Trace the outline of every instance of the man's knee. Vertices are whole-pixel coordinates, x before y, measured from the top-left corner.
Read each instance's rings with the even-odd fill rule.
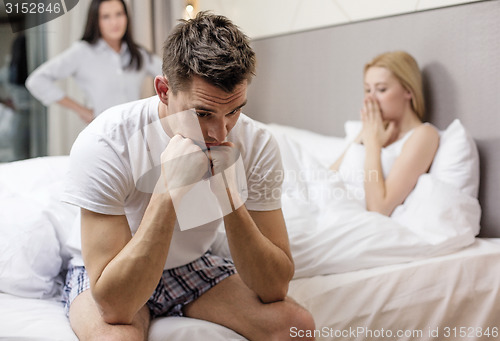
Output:
[[[147,336],[149,328],[150,317],[148,308],[145,306],[139,311],[130,325],[114,325],[106,323],[102,318],[89,291],[85,291],[77,296],[71,305],[69,317],[71,326],[80,341],[86,340],[95,341],[99,341],[104,340],[108,341],[121,340],[142,341],[147,340]]]
[[[303,308],[297,305],[294,312],[286,331],[288,336],[291,338],[299,340],[314,340],[314,337],[310,337],[310,335],[314,335],[315,325],[314,319],[310,312]],[[299,330],[305,332],[301,335],[304,335],[304,337],[295,337],[292,332],[294,330]]]
[[[276,315],[275,323],[273,323],[272,331],[270,331],[271,335],[276,335],[273,339],[280,340],[287,340],[291,339],[296,340],[314,340],[314,338],[307,336],[314,335],[315,323],[311,313],[294,302],[286,302],[286,304],[282,305]]]
[[[294,325],[290,326],[292,327],[296,327],[299,329],[307,331],[314,331],[315,328],[315,324],[314,319],[311,313],[305,309],[304,308],[300,308],[295,315]]]

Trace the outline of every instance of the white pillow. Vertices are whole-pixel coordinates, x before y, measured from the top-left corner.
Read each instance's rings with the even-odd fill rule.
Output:
[[[474,197],[477,197],[479,188],[479,157],[476,145],[473,139],[467,132],[459,120],[455,119],[446,130],[440,132],[440,145],[430,169],[429,173],[433,175],[438,179],[454,186],[464,192]]]
[[[14,162],[0,165],[0,204],[2,208],[0,212],[0,272],[2,280],[0,287],[0,291],[26,297],[44,298],[56,294],[58,287],[56,281],[62,267],[68,260],[69,254],[64,246],[77,211],[76,207],[60,202],[59,197],[68,164],[68,157],[45,157]]]
[[[349,120],[351,121],[346,121],[344,125],[345,134],[345,138],[347,141],[351,141],[355,139],[358,135],[362,128],[362,122],[358,120]]]
[[[315,181],[328,177],[329,167],[335,162],[345,149],[346,145],[345,140],[339,137],[329,136],[320,134],[307,130],[283,125],[273,124],[269,124],[265,126],[273,134],[279,145],[285,174],[282,189],[282,208],[283,212],[287,218],[287,223],[289,226],[297,224],[307,224],[310,215],[314,215],[318,208],[311,204],[309,200],[310,193],[308,182]]]
[[[297,145],[301,151],[325,166],[331,166],[341,154],[343,152],[346,145],[344,139],[339,137],[331,136],[315,133],[311,131],[283,125],[275,124],[267,124],[266,128],[271,131],[279,144],[282,156],[293,154],[297,151]]]
[[[419,177],[416,187],[406,199],[404,203],[396,208],[390,217],[402,225],[411,227],[417,234],[424,235],[428,235],[430,240],[434,243],[439,243],[448,238],[458,236],[462,236],[469,239],[470,244],[479,232],[480,228],[481,208],[478,200],[450,184],[437,179],[433,174],[424,174]],[[455,235],[445,235],[451,230]],[[452,227],[449,229],[445,228],[448,226]]]
[[[43,212],[42,206],[35,200],[22,194],[1,192],[0,205],[3,209],[0,213],[0,279],[0,291],[19,296],[33,298],[46,298],[54,296],[58,290],[55,280],[60,271],[62,263],[60,252],[59,242],[49,219]]]

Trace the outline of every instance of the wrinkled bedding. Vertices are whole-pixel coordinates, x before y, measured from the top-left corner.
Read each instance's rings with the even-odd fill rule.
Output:
[[[367,211],[357,198],[347,191],[340,177],[327,167],[345,148],[346,142],[342,139],[322,136],[283,126],[271,125],[270,127],[279,142],[284,165],[284,178],[282,203],[290,240],[291,248],[296,266],[295,278],[338,273],[412,261],[434,256],[448,254],[472,244],[478,232],[481,212],[478,199],[443,181],[433,174],[423,174],[405,202],[396,208],[391,217]]]

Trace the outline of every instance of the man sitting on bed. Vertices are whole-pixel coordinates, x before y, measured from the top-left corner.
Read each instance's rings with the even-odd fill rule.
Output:
[[[285,295],[294,270],[286,229],[280,206],[281,162],[277,144],[268,132],[240,112],[246,102],[247,86],[255,69],[255,56],[245,35],[226,18],[201,12],[196,18],[179,24],[167,40],[164,48],[163,75],[155,78],[154,85],[158,96],[110,108],[81,133],[71,150],[71,165],[64,200],[81,208],[81,223],[76,234],[82,238],[72,243],[75,250],[65,286],[67,312],[73,329],[81,341],[101,336],[105,340],[147,340],[150,319],[161,316],[187,316],[221,324],[252,340],[289,340],[291,330],[314,330],[314,323],[310,314]],[[220,224],[224,226],[233,261],[211,254],[209,248]]]

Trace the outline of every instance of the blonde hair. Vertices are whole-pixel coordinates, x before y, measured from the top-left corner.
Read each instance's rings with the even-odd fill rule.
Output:
[[[422,76],[418,64],[412,56],[406,52],[402,51],[396,51],[392,52],[388,52],[378,55],[371,61],[365,65],[364,72],[366,75],[367,70],[372,67],[382,67],[387,69],[392,72],[406,90],[412,94],[411,104],[412,109],[417,115],[423,122],[425,115],[425,102],[423,93]]]

